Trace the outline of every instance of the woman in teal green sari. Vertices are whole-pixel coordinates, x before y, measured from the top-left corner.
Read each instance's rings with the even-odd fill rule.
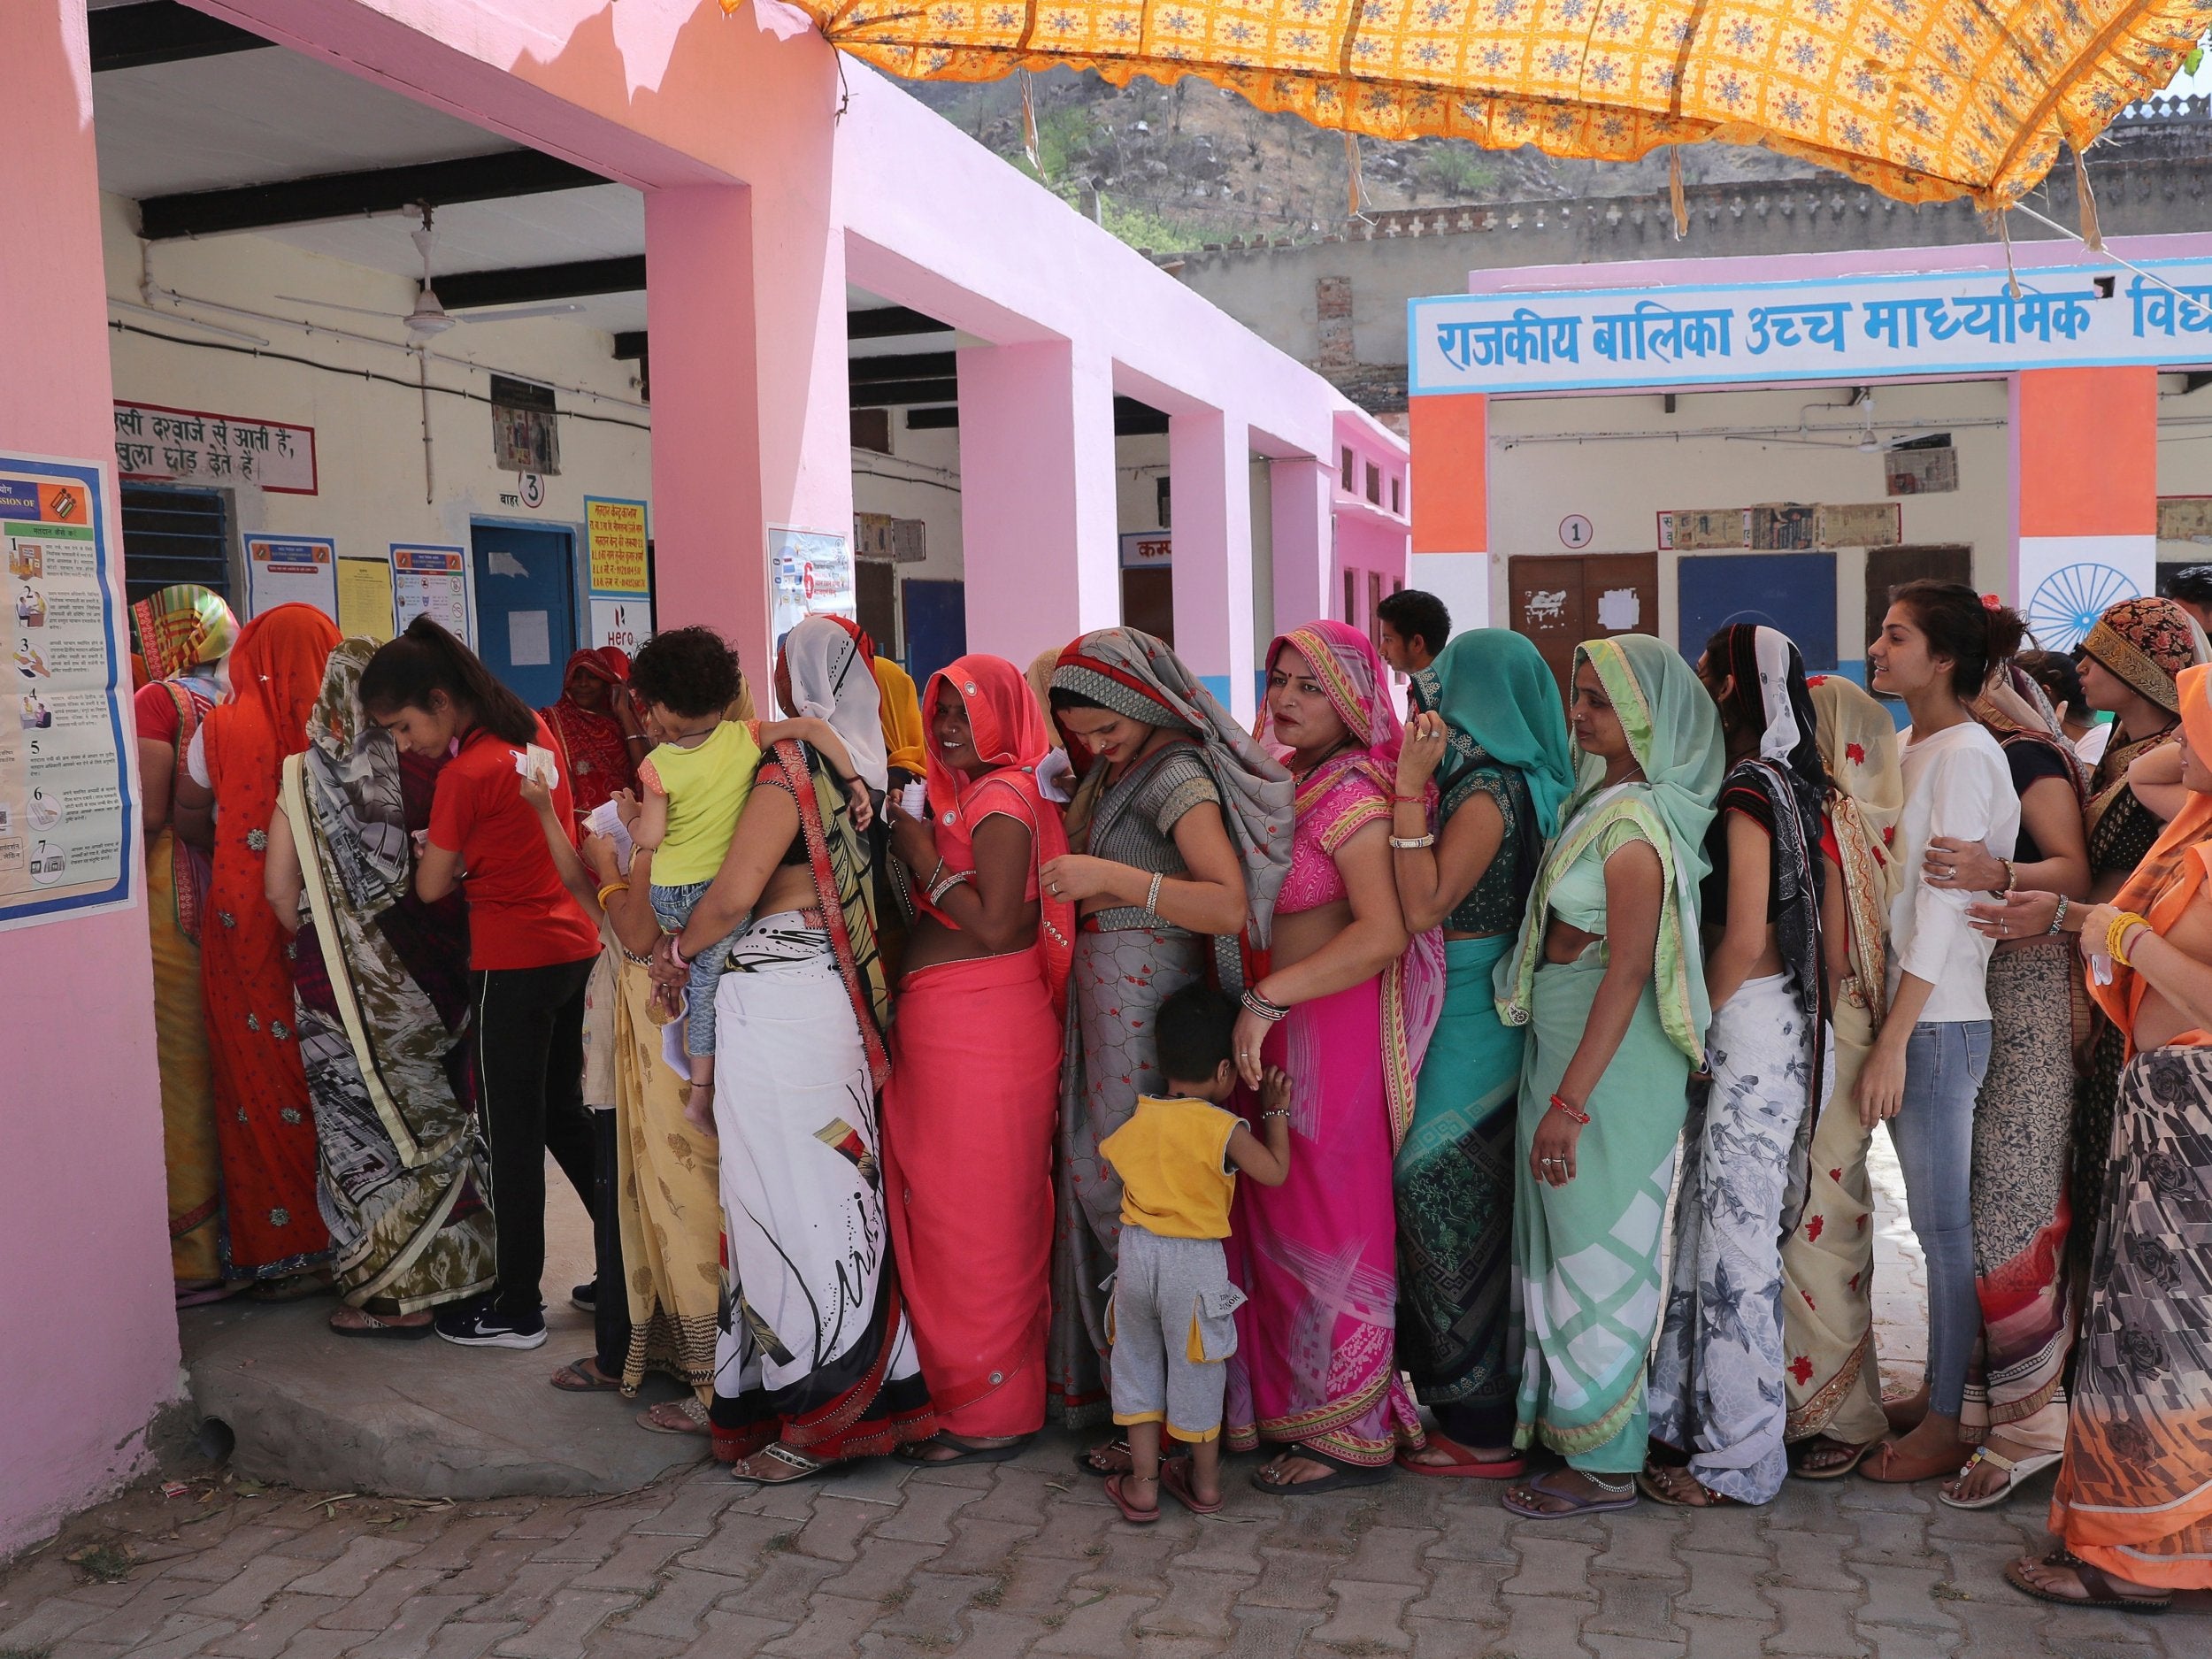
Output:
[[[1565,1455],[1569,1468],[1509,1488],[1505,1507],[1536,1518],[1630,1508],[1647,1450],[1645,1364],[1661,1310],[1663,1228],[1691,1068],[1701,1061],[1709,1018],[1699,941],[1697,894],[1708,867],[1702,846],[1724,770],[1719,717],[1688,663],[1655,638],[1634,634],[1584,642],[1576,651],[1571,724],[1583,755],[1578,785],[1532,891],[1517,949],[1497,969],[1498,1013],[1508,1023],[1532,1027],[1519,1095],[1514,1259],[1523,1288],[1525,1349],[1516,1443],[1540,1442]]]
[[[1525,1033],[1498,1018],[1492,990],[1494,968],[1514,943],[1543,851],[1574,784],[1574,764],[1555,681],[1532,642],[1506,629],[1464,632],[1413,678],[1409,698],[1415,710],[1398,760],[1391,843],[1400,901],[1409,931],[1443,927],[1448,978],[1444,1008],[1419,1076],[1415,1116],[1394,1167],[1399,1242],[1398,1359],[1437,1425],[1423,1449],[1400,1453],[1399,1464],[1415,1474],[1512,1479],[1524,1469],[1513,1443],[1518,1356],[1510,1340],[1516,1114]],[[1432,779],[1437,791],[1433,833],[1429,832],[1425,794]]]

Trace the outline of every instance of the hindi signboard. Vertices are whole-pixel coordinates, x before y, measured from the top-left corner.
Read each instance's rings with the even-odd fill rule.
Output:
[[[2151,262],[2139,271],[2115,273],[2108,265],[2040,267],[2021,273],[2016,296],[2002,272],[1908,273],[1803,280],[1448,296],[1409,301],[1410,392],[1414,395],[1586,390],[1598,388],[1999,373],[2043,367],[2212,362],[2212,259]]]
[[[113,405],[116,464],[123,478],[211,485],[249,483],[276,493],[318,494],[314,428],[310,426],[119,401]]]
[[[638,501],[587,496],[584,501],[590,591],[596,595],[645,595],[649,590],[647,503]]]
[[[120,554],[106,521],[106,463],[0,455],[0,556],[5,558],[10,670],[0,702],[0,929],[130,905],[139,858],[121,708],[131,685],[121,663],[110,560]]]

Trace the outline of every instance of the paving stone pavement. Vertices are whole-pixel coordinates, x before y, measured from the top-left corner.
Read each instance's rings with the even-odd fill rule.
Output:
[[[2200,1659],[2212,1653],[2212,1594],[2193,1595],[2162,1618],[2055,1608],[2019,1596],[2000,1578],[2005,1561],[2042,1543],[2048,1474],[2008,1509],[1967,1514],[1939,1504],[1934,1488],[1793,1481],[1771,1507],[1688,1513],[1654,1506],[1567,1522],[1523,1522],[1499,1508],[1499,1484],[1399,1477],[1386,1486],[1291,1501],[1255,1493],[1244,1479],[1256,1459],[1232,1460],[1225,1512],[1202,1520],[1170,1503],[1157,1525],[1131,1526],[1071,1462],[1078,1437],[1048,1432],[1005,1465],[912,1469],[882,1459],[802,1486],[758,1490],[704,1464],[615,1498],[508,1498],[437,1505],[296,1492],[204,1473],[171,1496],[152,1482],[84,1515],[0,1578],[0,1659],[917,1659],[1079,1655],[1092,1659],[1327,1659],[1403,1654],[1417,1659]],[[1901,1224],[1881,1234],[1883,1353],[1915,1360],[1917,1261]],[[1876,1170],[1894,1194],[1893,1166],[1878,1140]]]
[[[432,1508],[203,1482],[176,1498],[149,1486],[76,1519],[55,1543],[0,1578],[0,1659],[703,1659],[1073,1655],[1135,1659],[1408,1654],[1417,1659],[1643,1659],[1795,1655],[1807,1659],[2190,1659],[2212,1652],[2212,1594],[2160,1618],[2052,1608],[2016,1595],[1998,1577],[2004,1561],[2040,1542],[2047,1476],[2014,1509],[1966,1514],[1937,1504],[1933,1489],[1795,1482],[1767,1509],[1687,1514],[1655,1507],[1562,1523],[1522,1522],[1498,1507],[1498,1484],[1399,1478],[1386,1486],[1292,1502],[1253,1492],[1234,1459],[1225,1513],[1202,1520],[1171,1505],[1156,1525],[1131,1526],[1071,1462],[1078,1438],[1052,1432],[1006,1465],[929,1469],[876,1463],[804,1486],[760,1491],[708,1464],[616,1499],[501,1499]]]

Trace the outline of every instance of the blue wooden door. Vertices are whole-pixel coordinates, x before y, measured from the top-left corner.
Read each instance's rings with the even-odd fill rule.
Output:
[[[560,696],[565,664],[577,645],[572,534],[566,531],[479,523],[472,526],[479,653],[493,674],[534,708],[548,707]]]
[[[967,652],[964,581],[909,579],[901,583],[907,653],[906,667],[918,687],[926,687],[929,676]]]
[[[1796,642],[1808,671],[1830,672],[1837,666],[1836,614],[1836,562],[1834,553],[1789,551],[1745,554],[1686,555],[1678,561],[1678,637],[1679,652],[1694,664],[1710,636],[1724,625],[1740,623],[1772,626]]]

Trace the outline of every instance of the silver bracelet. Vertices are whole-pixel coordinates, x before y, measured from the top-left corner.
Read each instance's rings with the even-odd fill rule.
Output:
[[[1391,836],[1388,841],[1389,847],[1395,850],[1411,850],[1426,849],[1434,846],[1436,838],[1433,833],[1410,838]]]
[[[932,904],[941,904],[944,897],[956,887],[971,881],[972,872],[956,872],[948,875],[934,887],[927,889],[927,897]]]
[[[2062,931],[2062,926],[2069,911],[2070,901],[2067,895],[2062,894],[2057,896],[2057,904],[2054,918],[2046,933],[2055,934]]]
[[[1156,902],[1164,878],[1162,873],[1155,873],[1151,879],[1143,910],[1145,915],[1156,921],[1159,919],[1156,911]]]

